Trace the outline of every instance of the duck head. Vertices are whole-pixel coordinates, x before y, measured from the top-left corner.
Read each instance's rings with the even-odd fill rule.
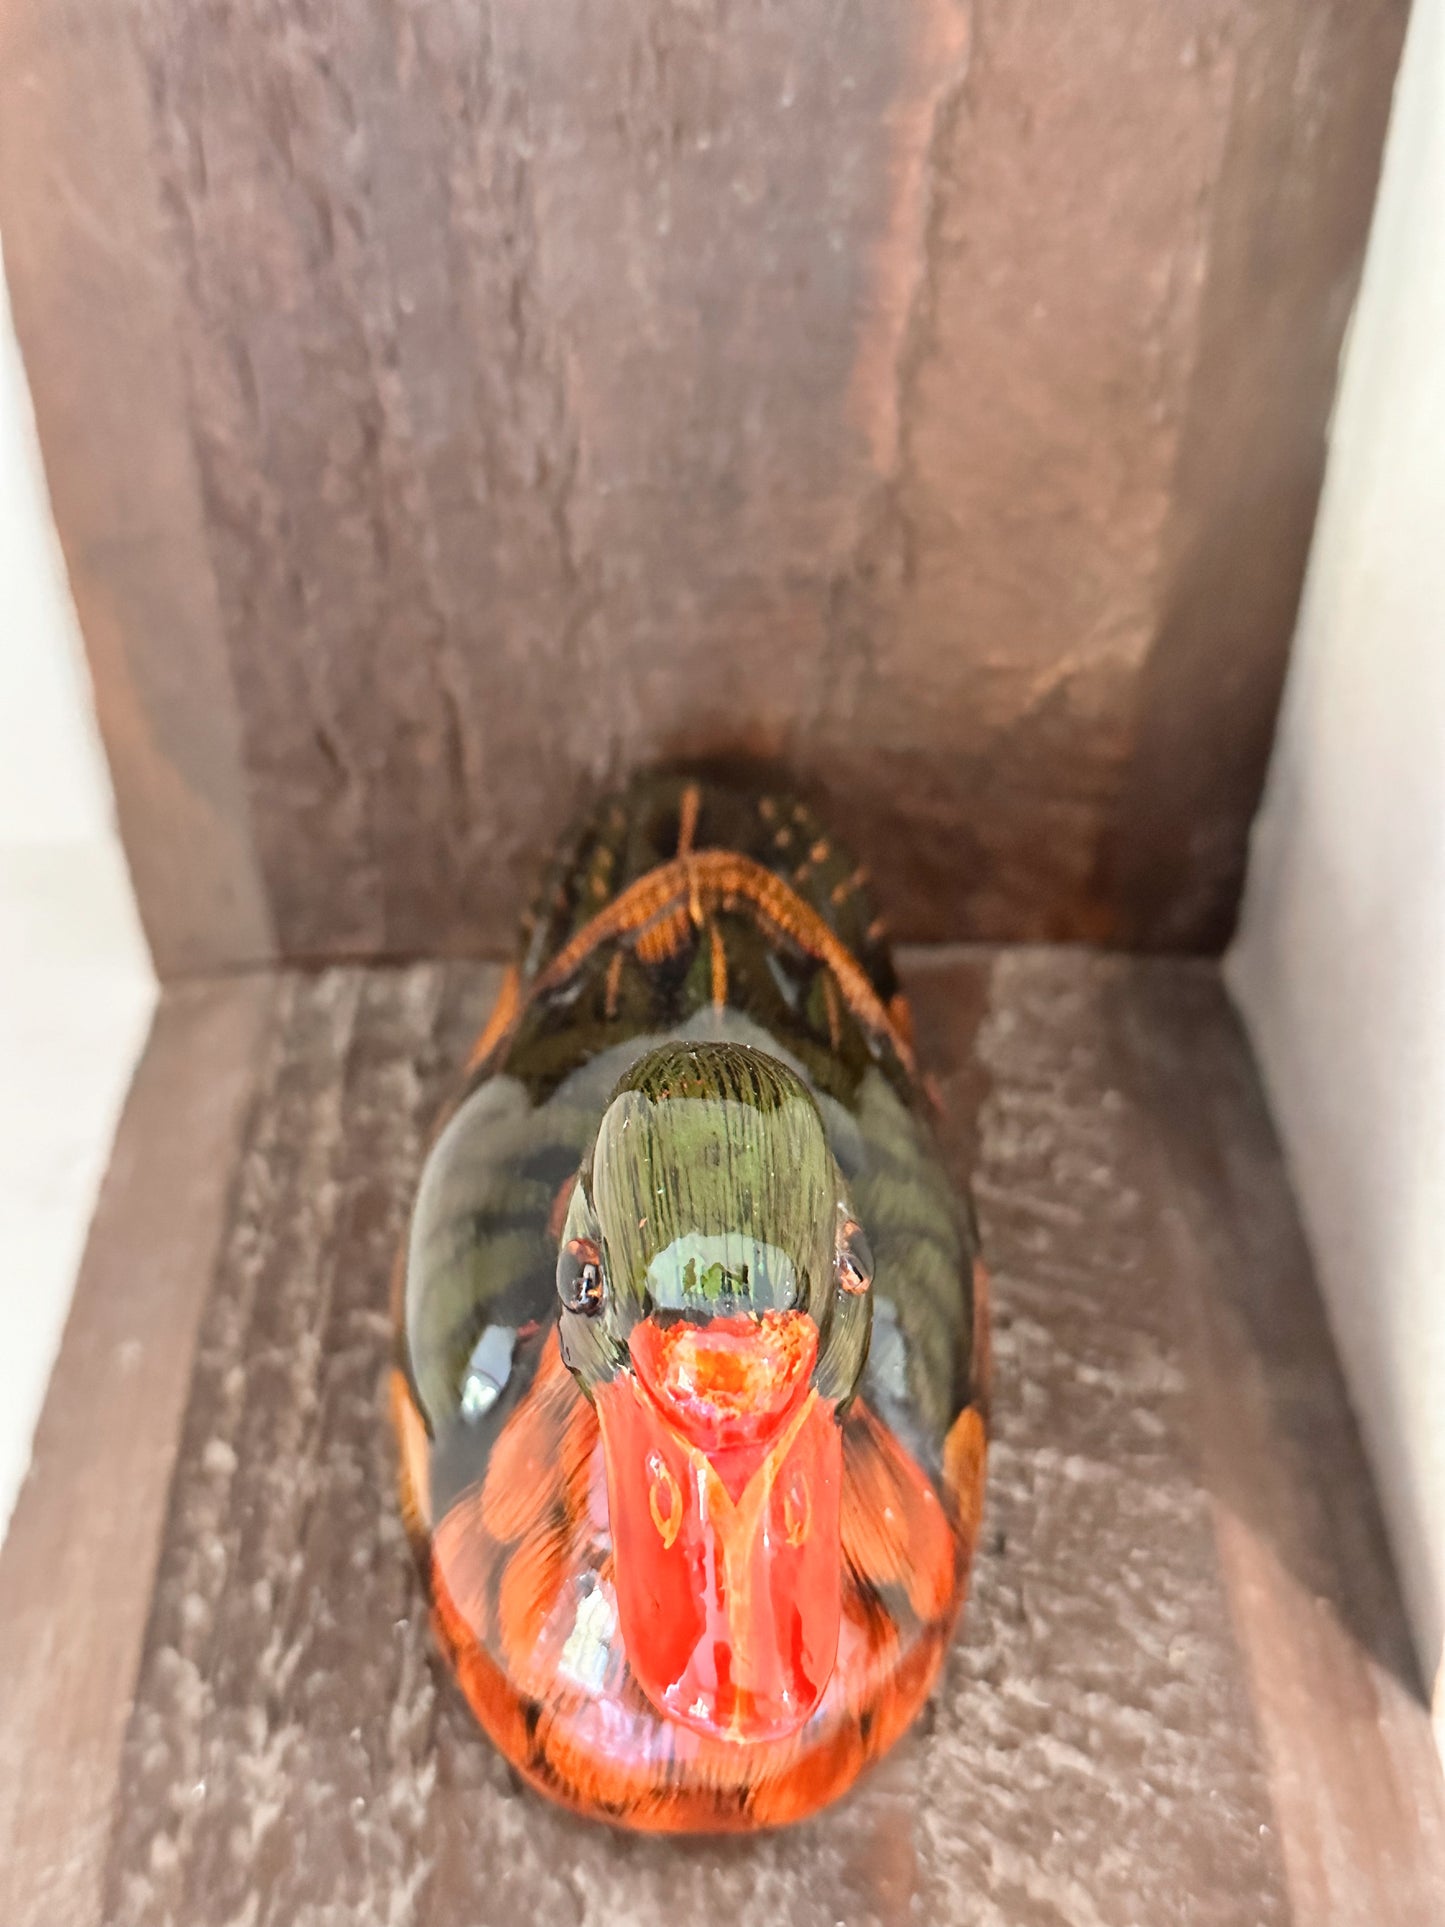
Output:
[[[666,1046],[639,1059],[614,1092],[571,1198],[557,1262],[562,1355],[596,1408],[604,1451],[615,1586],[621,1631],[634,1677],[658,1711],[706,1734],[745,1743],[780,1738],[803,1724],[818,1704],[835,1664],[841,1605],[841,1414],[853,1394],[866,1356],[871,1316],[871,1260],[812,1096],[792,1070],[760,1051],[727,1043]]]

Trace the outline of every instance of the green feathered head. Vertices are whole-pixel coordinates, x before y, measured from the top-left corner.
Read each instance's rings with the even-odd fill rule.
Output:
[[[568,1210],[558,1270],[564,1356],[586,1390],[628,1365],[633,1328],[644,1319],[693,1322],[791,1312],[806,1313],[818,1330],[817,1382],[836,1400],[851,1396],[866,1353],[871,1307],[866,1285],[871,1265],[814,1098],[794,1071],[761,1050],[725,1043],[670,1044],[644,1055],[624,1076],[610,1100]]]

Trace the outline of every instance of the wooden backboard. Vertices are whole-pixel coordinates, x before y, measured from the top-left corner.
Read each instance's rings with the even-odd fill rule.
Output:
[[[435,4],[12,0],[0,15],[0,225],[54,503],[85,633],[141,907],[163,974],[276,958],[500,950],[536,862],[579,802],[640,762],[692,754],[784,760],[870,860],[901,936],[1086,939],[1162,948],[1217,947],[1230,928],[1312,524],[1337,355],[1355,286],[1406,9],[1401,0],[1133,0],[1042,7],[1018,1],[435,0]]]

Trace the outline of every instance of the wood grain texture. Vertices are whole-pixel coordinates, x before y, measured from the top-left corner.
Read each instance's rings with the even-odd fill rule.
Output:
[[[312,958],[472,952],[503,944],[539,854],[601,782],[664,755],[787,757],[873,864],[904,935],[1103,938],[1182,947],[1217,944],[1230,922],[1313,514],[1334,363],[1358,267],[1405,10],[1403,0],[1123,0],[1107,9],[998,0],[732,2],[452,0],[422,9],[356,6],[12,0],[0,29],[0,222],[59,520],[93,657],[129,847],[162,970],[267,954]]]
[[[188,1404],[193,1346],[222,1232],[259,1057],[263,1056],[273,988],[265,978],[175,991],[161,1004],[118,1129],[50,1390],[0,1561],[0,1919],[19,1927],[87,1927],[102,1920],[101,1885],[122,1745],[145,1627],[181,1418]]]
[[[177,1460],[145,1643],[107,1661],[136,1694],[113,1792],[100,1908],[4,1907],[16,1927],[369,1919],[410,1927],[477,1927],[523,1919],[659,1923],[714,1916],[801,1927],[950,1918],[999,1927],[1422,1925],[1440,1914],[1442,1790],[1375,1505],[1248,1056],[1211,968],[1027,951],[906,958],[923,1051],[950,1106],[947,1147],[972,1167],[995,1288],[995,1429],[985,1529],[969,1612],[931,1714],[846,1804],[796,1832],[732,1842],[633,1841],[570,1820],[519,1788],[474,1728],[431,1647],[392,1498],[392,1448],[384,1416],[387,1278],[433,1112],[488,1005],[496,973],[461,964],[284,978],[243,1144],[201,1197],[180,1195],[178,1223],[226,1207],[177,1294],[210,1282],[184,1422],[173,1405],[135,1423],[140,1446]],[[32,1868],[67,1863],[68,1734],[38,1726],[27,1745]],[[115,1502],[107,1464],[72,1456],[48,1506],[57,1562],[74,1558],[76,1492]],[[54,1627],[5,1615],[0,1640],[30,1671]],[[79,1615],[66,1628],[82,1666],[107,1629]],[[195,1057],[146,1072],[186,1089],[204,1070]],[[76,1608],[95,1598],[95,1573],[74,1568]],[[63,1364],[51,1407],[75,1398]],[[161,1137],[142,1197],[169,1155]]]
[[[1160,617],[1137,690],[1138,722],[1103,866],[1109,898],[1121,907],[1118,938],[1150,948],[1223,947],[1232,930],[1252,821],[1263,778],[1317,501],[1329,402],[1358,281],[1359,245],[1374,203],[1378,169],[1356,144],[1367,128],[1383,131],[1408,7],[1393,0],[1291,7],[1265,2],[1242,9],[1229,36],[1217,42],[1206,28],[1195,51],[1229,76],[1230,129],[1209,211],[1207,263],[1162,563]]]
[[[1361,1443],[1342,1385],[1278,1150],[1246,1045],[1212,974],[1140,973],[1109,993],[1131,1090],[1145,1119],[1165,1119],[1186,1090],[1195,1113],[1193,1129],[1151,1132],[1155,1167],[1151,1189],[1170,1203],[1154,1221],[1159,1266],[1172,1280],[1189,1347],[1206,1477],[1243,1652],[1272,1769],[1279,1832],[1298,1918],[1369,1927],[1383,1917],[1404,1927],[1430,1927],[1445,1917],[1445,1811],[1424,1696]]]
[[[196,460],[178,326],[181,293],[170,276],[152,148],[152,99],[124,7],[21,2],[0,10],[0,218],[6,273],[35,404],[51,498],[89,658],[97,710],[111,765],[122,833],[145,929],[162,975],[266,961],[277,949],[242,759],[241,727]]]

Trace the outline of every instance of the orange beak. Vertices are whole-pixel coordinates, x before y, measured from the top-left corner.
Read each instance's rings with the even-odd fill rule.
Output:
[[[841,1436],[832,1408],[809,1384],[817,1350],[818,1328],[804,1312],[768,1312],[761,1315],[718,1318],[705,1326],[643,1320],[630,1339],[635,1375],[625,1373],[597,1388],[597,1410],[605,1452],[618,1610],[630,1667],[657,1710],[703,1733],[743,1743],[774,1739],[796,1730],[816,1708],[835,1665],[840,1615]]]

